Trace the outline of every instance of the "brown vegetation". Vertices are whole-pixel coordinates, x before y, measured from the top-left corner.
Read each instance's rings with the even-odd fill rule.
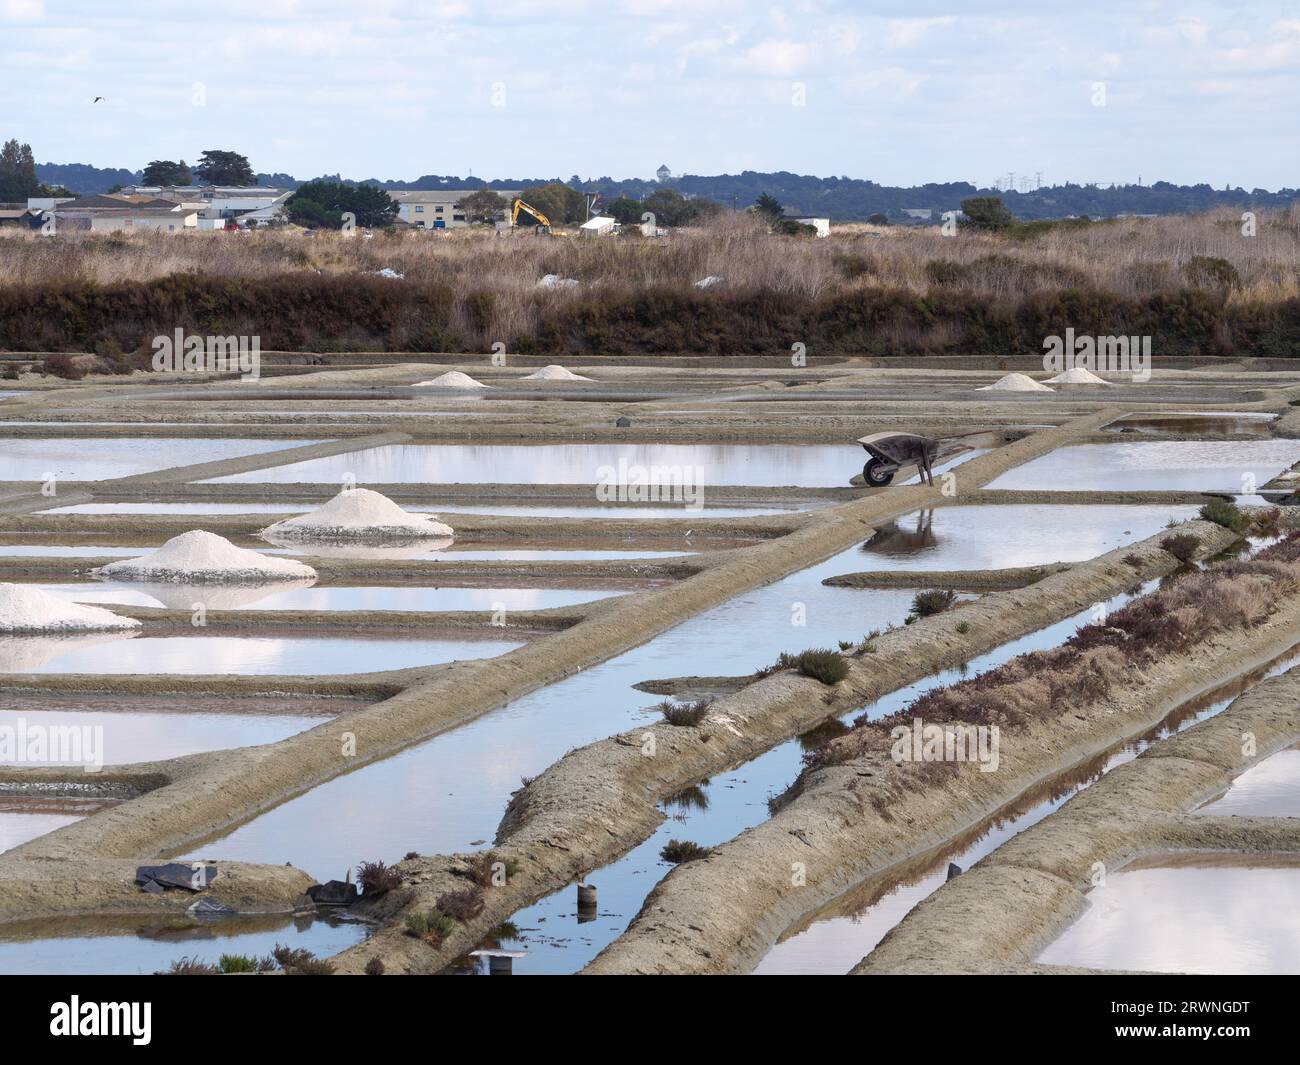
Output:
[[[774,236],[746,217],[727,215],[698,230],[678,230],[670,239],[500,239],[480,234],[380,236],[370,240],[300,233],[12,236],[0,240],[0,346],[16,350],[136,351],[179,325],[203,335],[259,335],[264,349],[488,351],[495,340],[532,354],[767,353],[786,350],[794,336],[819,353],[1041,353],[1042,338],[1072,325],[1078,333],[1151,335],[1156,354],[1292,355],[1300,342],[1300,210],[1261,217],[1257,237],[1243,238],[1233,213],[1120,221],[1089,227],[1055,227],[1028,239],[973,233],[946,240],[932,230],[849,228],[823,241]],[[579,280],[573,289],[538,289],[537,281],[548,272]],[[726,280],[703,291],[693,283],[713,274]],[[374,276],[386,266],[406,275],[404,281]]]
[[[887,745],[891,728],[919,719],[938,724],[1016,726],[1053,714],[1074,703],[1103,697],[1123,675],[1168,655],[1183,652],[1221,632],[1257,625],[1271,614],[1279,600],[1300,590],[1300,578],[1289,565],[1300,557],[1300,534],[1293,534],[1248,561],[1226,561],[1204,571],[1187,574],[1109,614],[1104,621],[1084,626],[1060,647],[1023,654],[982,675],[930,691],[896,713],[874,720],[863,714],[846,735],[805,753],[805,773],[846,761]]]

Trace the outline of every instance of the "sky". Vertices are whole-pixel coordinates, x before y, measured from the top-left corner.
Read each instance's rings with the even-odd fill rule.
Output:
[[[1065,8],[1039,2],[742,2],[738,0],[227,0],[214,4],[86,0],[0,0],[0,136],[31,143],[37,161],[142,168],[150,159],[195,159],[206,148],[239,150],[262,172],[409,180],[428,173],[484,177],[652,177],[660,163],[679,174],[782,170],[903,185],[964,179],[985,187],[1010,174],[1042,183],[1168,181],[1273,189],[1300,183],[1300,1],[1244,4],[1098,0]]]

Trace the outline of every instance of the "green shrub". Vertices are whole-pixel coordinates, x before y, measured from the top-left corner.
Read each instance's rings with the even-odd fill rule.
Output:
[[[672,726],[683,727],[694,727],[699,725],[704,719],[712,703],[712,699],[701,699],[684,703],[680,703],[670,699],[665,699],[656,706],[666,722]]]
[[[848,661],[838,653],[829,649],[812,649],[804,651],[793,657],[791,664],[801,675],[809,677],[827,685],[834,685],[845,679],[849,672]]]
[[[971,628],[970,624],[965,621],[959,621],[955,627],[955,631],[959,634],[965,635],[969,633]]]
[[[690,841],[680,841],[675,839],[669,841],[661,850],[661,859],[674,865],[691,861],[703,859],[710,854],[710,849]]]
[[[1232,502],[1222,499],[1215,499],[1201,507],[1199,514],[1202,519],[1215,523],[1236,533],[1242,534],[1251,526],[1251,518]]]
[[[946,611],[956,602],[957,596],[953,590],[947,589],[933,589],[919,592],[915,595],[912,604],[912,613],[918,618],[930,616]]]
[[[232,954],[222,954],[219,959],[217,967],[218,973],[227,974],[261,972],[269,972],[274,970],[276,966],[275,960],[271,957],[256,958],[248,955]]]
[[[408,933],[428,941],[435,946],[440,946],[447,936],[451,934],[455,927],[455,920],[435,908],[422,913],[408,914],[404,922]]]

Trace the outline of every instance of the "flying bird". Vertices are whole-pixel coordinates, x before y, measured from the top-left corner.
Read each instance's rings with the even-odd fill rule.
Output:
[[[96,96],[92,102],[97,103],[106,99],[101,96]]]

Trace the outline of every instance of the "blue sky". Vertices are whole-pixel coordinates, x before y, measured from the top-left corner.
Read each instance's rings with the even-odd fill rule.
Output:
[[[1300,183],[1300,3],[1202,4],[1101,0],[1054,11],[1045,3],[836,2],[744,3],[733,0],[361,0],[221,0],[220,4],[0,0],[0,135],[30,142],[38,160],[139,168],[152,158],[194,158],[205,148],[238,149],[260,170],[398,179],[434,173],[516,176],[650,177],[661,162],[680,174],[773,169],[868,178],[891,185],[958,179],[989,185],[998,175],[1043,173],[1044,181],[1192,181],[1272,188]]]

